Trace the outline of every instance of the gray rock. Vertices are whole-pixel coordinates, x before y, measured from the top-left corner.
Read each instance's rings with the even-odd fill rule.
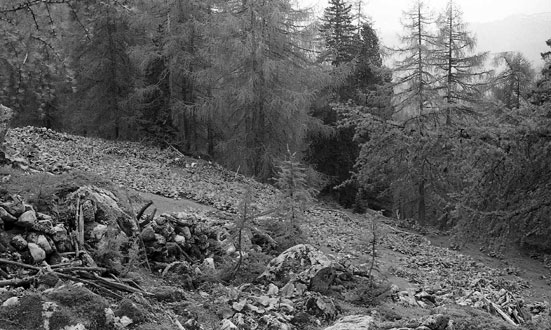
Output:
[[[160,246],[166,245],[167,241],[165,237],[163,235],[159,234],[155,234],[154,237],[155,235],[155,240],[157,244],[162,245]]]
[[[364,315],[350,315],[341,318],[333,325],[324,329],[325,330],[364,330],[375,329],[374,321],[373,317]]]
[[[31,228],[36,225],[37,219],[36,214],[34,211],[30,210],[25,212],[20,215],[16,223],[19,226],[26,228]]]
[[[62,242],[69,241],[69,238],[68,233],[66,229],[63,224],[59,224],[54,227],[53,228],[55,233],[52,236],[53,241],[56,243]]]
[[[17,218],[10,214],[7,210],[2,207],[0,207],[0,219],[5,222],[13,223],[17,221]]]
[[[190,240],[192,236],[191,237],[191,232],[189,228],[190,227],[185,226],[181,228],[181,233],[185,238],[186,240]]]
[[[28,245],[28,242],[21,236],[23,235],[16,235],[11,239],[10,244],[17,249],[17,250],[22,251],[26,249]]]
[[[46,255],[50,255],[54,250],[54,249],[45,235],[39,235],[37,239],[37,240],[36,244],[42,248],[45,251]]]
[[[286,284],[290,280],[289,272],[297,274],[297,279],[305,283],[309,283],[312,278],[321,270],[333,266],[331,260],[322,252],[311,245],[307,244],[299,244],[288,249],[275,258],[270,261],[265,270],[258,278],[260,280],[282,284]]]
[[[38,220],[41,220],[53,222],[53,220],[52,216],[39,212],[36,212],[36,213]]]
[[[178,243],[179,245],[184,246],[186,242],[186,240],[184,236],[180,235],[176,235],[174,238],[174,242]]]
[[[155,239],[155,232],[151,225],[150,227],[149,225],[143,229],[141,233],[141,237],[144,242],[148,242],[156,240]]]
[[[44,250],[38,245],[34,243],[28,243],[28,248],[31,255],[33,259],[34,263],[39,263],[45,260],[46,256],[46,254]]]
[[[9,298],[5,301],[2,303],[2,307],[18,306],[20,304],[19,297],[13,297]]]
[[[13,216],[18,217],[23,213],[25,212],[25,206],[21,197],[17,195],[12,195],[14,196],[11,196],[12,201],[10,202],[0,203],[0,207],[4,208],[5,210]]]
[[[108,226],[103,224],[98,224],[94,225],[90,233],[90,238],[98,242],[102,240],[105,236],[108,230]]]
[[[72,243],[70,239],[67,231],[63,224],[58,224],[53,228],[54,232],[54,233],[51,237],[56,247],[56,250],[61,253],[72,251],[73,249]]]

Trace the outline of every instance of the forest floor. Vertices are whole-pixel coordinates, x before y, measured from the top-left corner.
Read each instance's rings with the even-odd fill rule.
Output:
[[[307,243],[323,252],[332,263],[344,269],[353,269],[354,279],[344,280],[324,291],[321,296],[316,292],[305,291],[302,295],[290,296],[288,302],[293,305],[291,321],[279,327],[259,326],[266,323],[266,317],[283,314],[251,307],[246,313],[239,301],[221,299],[221,295],[233,296],[232,290],[248,285],[261,292],[265,288],[248,282],[252,273],[242,277],[241,283],[230,284],[223,281],[193,290],[185,289],[186,301],[164,303],[150,310],[170,311],[185,326],[165,327],[160,329],[233,329],[225,320],[243,324],[238,329],[328,329],[335,320],[347,315],[371,317],[376,324],[372,329],[429,329],[433,330],[470,329],[550,329],[551,272],[543,263],[512,248],[502,257],[494,258],[483,253],[477,243],[466,244],[460,251],[448,250],[450,235],[435,230],[422,235],[375,211],[358,214],[332,206],[317,203],[307,211],[301,224],[303,236],[295,238],[298,243]],[[16,193],[31,201],[45,195],[63,173],[91,173],[118,186],[127,196],[135,211],[149,199],[159,214],[184,211],[211,214],[225,220],[234,217],[247,188],[252,190],[253,203],[260,211],[278,202],[278,190],[207,162],[189,158],[171,149],[162,150],[130,142],[114,142],[68,135],[44,129],[24,128],[10,131],[8,145],[20,167],[35,174],[24,176],[10,170],[1,172],[2,188],[11,194]],[[154,289],[160,286],[170,286],[177,290],[183,289],[178,282],[141,270],[142,287]],[[429,326],[431,315],[446,315],[445,326]],[[361,278],[372,267],[371,277],[379,292]],[[322,303],[317,300],[317,315],[308,305],[311,298],[331,300]],[[144,322],[124,327],[143,330],[149,329]],[[12,330],[7,324],[2,324],[2,311],[0,307],[0,329]],[[298,311],[310,313],[303,324],[297,320],[303,316]],[[200,325],[196,328],[189,325],[189,318],[197,320]],[[273,257],[255,261],[263,267]],[[335,306],[333,311],[325,311],[328,305]],[[357,329],[352,326],[332,329]],[[449,319],[455,321],[455,327],[448,324]],[[246,317],[258,319],[251,322]]]

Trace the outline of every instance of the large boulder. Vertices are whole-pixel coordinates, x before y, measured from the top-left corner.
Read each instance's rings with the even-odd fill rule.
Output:
[[[311,286],[312,279],[321,271],[332,267],[333,263],[325,254],[311,245],[307,244],[299,244],[288,249],[275,258],[270,261],[265,270],[259,277],[258,280],[276,283],[279,286],[287,284],[291,280],[295,280]],[[332,283],[328,283],[327,287]]]

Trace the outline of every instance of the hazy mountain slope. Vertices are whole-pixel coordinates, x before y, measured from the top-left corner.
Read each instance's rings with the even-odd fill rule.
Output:
[[[518,51],[522,53],[532,62],[533,66],[537,69],[542,66],[541,53],[548,50],[545,41],[551,38],[551,12],[529,15],[516,15],[510,16],[501,20],[481,23],[469,23],[469,29],[477,36],[477,51],[482,52],[487,51],[493,54],[506,51]],[[399,43],[398,34],[402,31],[379,31],[383,44],[390,47],[396,47]],[[388,63],[393,63],[390,58]]]
[[[501,20],[482,23],[474,23],[470,24],[470,28],[477,36],[479,51],[489,51],[492,53],[507,51],[517,51],[521,52],[533,63],[534,67],[539,67],[542,63],[540,53],[546,51],[546,47],[545,41],[551,38],[551,12],[545,13],[529,15],[514,15]]]

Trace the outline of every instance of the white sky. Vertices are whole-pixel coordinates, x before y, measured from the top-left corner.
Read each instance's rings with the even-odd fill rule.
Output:
[[[483,22],[499,20],[514,14],[530,14],[546,12],[551,12],[551,0],[455,0],[455,3],[459,5],[464,14],[464,21],[472,23],[477,22]],[[362,12],[367,16],[371,17],[377,29],[384,35],[401,32],[400,18],[403,11],[409,9],[414,1],[411,0],[362,0]],[[323,12],[323,8],[327,6],[329,2],[328,0],[319,1],[313,0],[292,0],[303,6],[314,6],[318,11],[320,17]],[[447,2],[447,0],[424,0],[434,12],[440,12]],[[355,4],[360,0],[347,0],[351,4]]]

